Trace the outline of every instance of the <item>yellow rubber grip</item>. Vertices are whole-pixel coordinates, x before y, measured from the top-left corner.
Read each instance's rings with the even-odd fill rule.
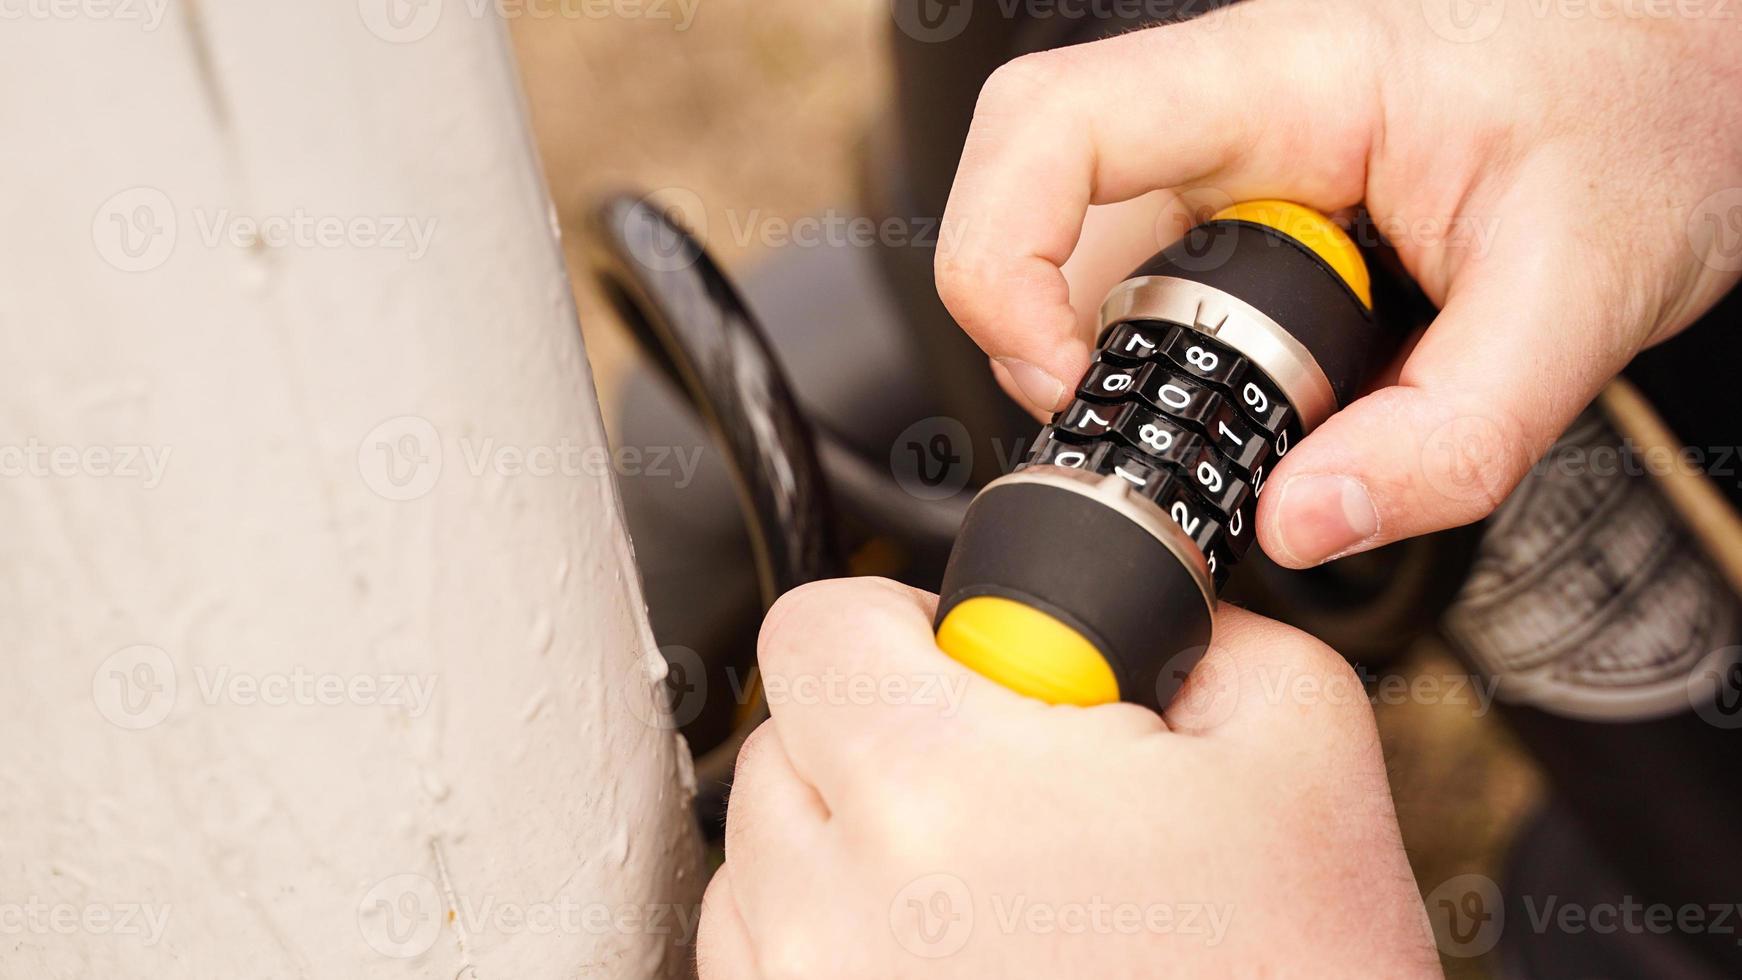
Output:
[[[1051,704],[1096,705],[1120,700],[1117,678],[1097,648],[1077,631],[1047,613],[1009,598],[976,595],[953,607],[937,630],[938,647],[972,670],[1016,692]]]
[[[1270,227],[1293,239],[1313,252],[1345,282],[1367,308],[1372,308],[1370,275],[1359,249],[1343,230],[1319,212],[1301,205],[1281,200],[1257,200],[1234,205],[1215,214],[1211,220],[1237,220]]]

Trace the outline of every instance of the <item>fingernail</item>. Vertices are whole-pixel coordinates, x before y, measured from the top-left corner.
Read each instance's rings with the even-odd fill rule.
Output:
[[[1036,407],[1049,411],[1057,411],[1065,387],[1059,380],[1040,368],[1030,363],[1016,358],[1002,357],[995,359],[1006,371],[1027,400]]]
[[[1293,478],[1282,487],[1276,526],[1283,548],[1296,565],[1304,567],[1318,564],[1352,549],[1376,535],[1378,528],[1377,512],[1365,488],[1358,480],[1342,475],[1310,475]]]

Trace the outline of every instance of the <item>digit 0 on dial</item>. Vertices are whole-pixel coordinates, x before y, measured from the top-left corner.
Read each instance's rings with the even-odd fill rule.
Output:
[[[1101,309],[1102,330],[1094,360],[1071,403],[1044,428],[1018,471],[985,486],[970,507],[943,578],[937,622],[938,644],[955,659],[1021,693],[1055,703],[1096,704],[1119,699],[1164,708],[1209,644],[1217,593],[1251,545],[1256,503],[1275,464],[1307,433],[1348,402],[1396,343],[1373,318],[1369,276],[1359,252],[1343,231],[1320,214],[1292,203],[1262,200],[1226,209],[1142,266],[1112,291]]]

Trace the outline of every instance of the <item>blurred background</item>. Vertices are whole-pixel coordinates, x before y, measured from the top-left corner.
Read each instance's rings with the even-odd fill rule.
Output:
[[[770,243],[763,229],[784,227],[809,215],[857,213],[872,134],[894,103],[890,8],[886,0],[700,0],[687,23],[674,0],[667,16],[563,16],[534,4],[510,21],[537,141],[560,220],[588,351],[609,419],[620,404],[621,388],[638,356],[612,307],[593,284],[585,248],[589,216],[600,194],[617,189],[667,190],[694,225],[696,207],[705,212],[706,245],[734,278],[746,278],[802,245]],[[1404,698],[1376,706],[1406,844],[1423,893],[1472,871],[1498,880],[1519,820],[1542,796],[1538,775],[1492,712],[1473,700]],[[1385,671],[1412,681],[1468,674],[1430,637]],[[1444,958],[1450,976],[1489,976],[1487,955]]]

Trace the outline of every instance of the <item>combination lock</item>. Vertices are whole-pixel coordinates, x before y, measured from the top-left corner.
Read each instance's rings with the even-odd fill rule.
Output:
[[[1125,700],[1163,709],[1208,647],[1217,593],[1253,542],[1256,502],[1276,464],[1301,438],[1353,398],[1394,343],[1373,317],[1370,278],[1360,253],[1343,231],[1317,212],[1285,201],[1258,201],[1227,208],[1143,265],[1111,292],[1100,312],[1102,330],[1094,360],[1070,404],[1054,416],[1016,472],[988,484],[971,503],[944,574],[937,620],[938,645],[967,666],[1017,691],[1053,703],[1094,704]]]

